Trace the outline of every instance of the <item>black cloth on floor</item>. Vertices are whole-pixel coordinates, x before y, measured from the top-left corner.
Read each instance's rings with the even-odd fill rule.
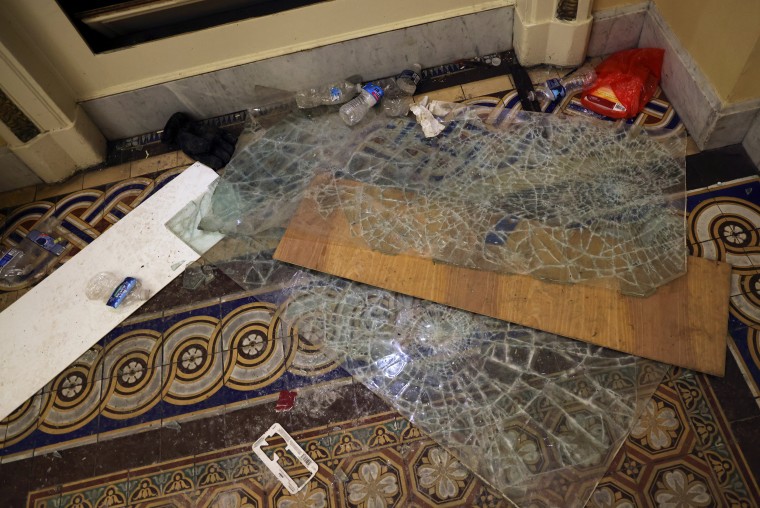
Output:
[[[216,126],[204,124],[203,122],[193,120],[187,113],[177,112],[170,117],[163,130],[161,141],[173,148],[179,148],[185,153],[194,159],[214,169],[219,169],[225,166],[233,155],[237,138],[228,132]]]

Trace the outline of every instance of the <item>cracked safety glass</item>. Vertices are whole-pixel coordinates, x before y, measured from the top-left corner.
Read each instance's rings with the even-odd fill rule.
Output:
[[[294,281],[281,319],[309,343],[322,348],[355,377],[449,451],[468,468],[519,506],[530,506],[532,493],[550,491],[558,506],[584,506],[667,370],[666,365],[504,322],[331,277],[304,273]]]
[[[245,289],[279,286],[285,300],[280,318],[307,342],[326,351],[357,379],[457,457],[460,462],[519,506],[530,506],[532,492],[551,492],[558,506],[583,506],[635,423],[668,368],[659,363],[386,291],[299,269],[272,259],[272,253],[287,226],[328,238],[328,222],[299,223],[291,220],[300,206],[313,206],[317,218],[340,213],[350,225],[351,234],[373,249],[384,253],[409,253],[460,266],[530,275],[557,282],[599,284],[643,296],[686,271],[683,140],[680,135],[653,135],[576,118],[512,112],[484,121],[491,111],[465,110],[447,119],[447,128],[438,138],[425,139],[411,120],[370,116],[352,130],[336,114],[294,113],[266,129],[252,122],[238,152],[226,169],[200,222],[201,229],[227,235],[205,256]]]
[[[352,237],[361,239],[372,250],[390,254],[408,254],[468,268],[532,276],[554,282],[602,285],[633,295],[646,295],[686,272],[684,195],[685,191],[684,139],[682,133],[649,134],[635,127],[625,127],[582,118],[520,112],[484,121],[480,110],[457,109],[439,138],[426,139],[412,120],[375,116],[354,129],[344,126],[337,115],[294,113],[270,128],[260,132],[255,141],[244,147],[226,169],[213,197],[212,212],[204,217],[200,228],[250,238],[284,229],[299,206],[310,206],[322,219],[340,213],[349,224]],[[303,228],[313,238],[329,238],[329,221],[304,223],[294,220],[291,229]]]

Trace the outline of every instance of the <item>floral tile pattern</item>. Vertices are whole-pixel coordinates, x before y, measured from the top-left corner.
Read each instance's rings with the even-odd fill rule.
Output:
[[[589,502],[589,506],[755,506],[760,498],[756,481],[736,445],[727,422],[722,416],[713,392],[703,375],[684,370],[673,368],[668,379],[663,383],[649,403],[641,420]]]
[[[191,507],[223,506],[222,500],[237,503],[230,506],[322,507],[463,506],[510,506],[452,456],[405,419],[392,412],[382,412],[356,420],[340,422],[330,426],[292,431],[292,435],[320,468],[305,490],[291,496],[252,453],[248,445],[228,448],[62,486],[61,490],[42,489],[28,493],[28,508],[74,508],[104,506],[158,506]],[[674,368],[648,404],[643,417],[588,502],[588,507],[683,506],[756,506],[760,496],[756,482],[735,443],[710,388],[701,375]],[[299,463],[284,461],[283,466],[295,479],[306,473]],[[284,452],[284,442],[273,440],[266,452]],[[540,494],[534,505],[543,506]]]
[[[290,389],[346,378],[348,374],[327,358],[321,350],[302,343],[297,333],[279,319],[278,293],[267,293],[253,298],[245,293],[224,302],[225,315],[218,315],[220,307],[218,300],[197,304],[195,308],[130,319],[109,334],[51,382],[30,402],[23,405],[0,424],[0,434],[5,435],[0,453],[7,460],[36,448],[38,452],[54,449],[63,442],[100,434],[101,438],[127,428],[137,429],[160,424],[162,419],[184,415],[235,403],[252,404],[270,398],[285,385]]]
[[[341,422],[338,431],[325,429],[305,430],[292,434],[299,444],[319,466],[317,474],[302,491],[292,496],[258,460],[248,446],[221,450],[109,476],[98,480],[72,483],[56,493],[45,489],[29,493],[28,507],[43,508],[119,506],[152,507],[268,506],[286,508],[308,507],[461,506],[505,506],[482,481],[474,476],[434,442],[420,433],[414,426],[394,413],[382,413],[353,421]],[[306,472],[298,466],[284,460],[283,467],[296,479]],[[273,441],[269,453],[284,450],[284,442]]]
[[[223,299],[194,298],[180,307],[153,308],[123,323],[0,425],[0,478],[8,471],[32,471],[41,479],[24,486],[0,486],[0,505],[39,508],[265,506],[281,508],[343,506],[448,506],[501,507],[509,504],[447,452],[397,413],[375,407],[358,418],[336,406],[327,425],[304,403],[300,414],[272,412],[279,389],[315,387],[315,391],[333,396],[339,386],[350,381],[345,372],[319,355],[319,351],[283,325],[276,317],[282,296],[275,291],[268,294],[237,294]],[[682,506],[759,506],[758,483],[741,447],[706,376],[674,368],[647,405],[642,416],[588,502],[592,507]],[[734,263],[731,310],[731,350],[755,390],[760,374],[760,264],[755,258],[759,251],[760,181],[755,178],[691,192],[688,202],[691,253]],[[82,190],[59,198],[28,203],[3,212],[2,246],[14,245],[42,218],[55,214],[63,219],[59,233],[71,242],[68,251],[48,269],[72,256],[182,169],[165,167],[163,173],[132,178],[108,187]],[[228,412],[240,408],[251,411],[260,425],[279,420],[319,466],[319,472],[304,490],[292,497],[252,454],[243,435],[252,421]],[[683,129],[668,100],[659,96],[633,121],[648,128]],[[194,424],[212,429],[224,445],[209,444],[205,450],[183,453],[185,437],[173,429]],[[120,465],[119,439],[127,451],[143,436],[161,435],[159,453],[131,450],[137,465]],[[114,467],[91,468],[63,476],[59,472],[78,468],[66,450],[81,450],[81,455],[96,454],[95,462],[117,462]],[[505,91],[469,101],[513,108],[518,102],[515,91]],[[576,111],[573,96],[551,110]],[[23,501],[5,501],[14,489],[25,492]],[[293,477],[303,473],[296,464],[285,464]]]

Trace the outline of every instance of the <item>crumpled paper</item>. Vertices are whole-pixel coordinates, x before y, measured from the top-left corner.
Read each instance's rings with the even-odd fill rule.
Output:
[[[427,95],[421,101],[411,106],[410,109],[415,116],[422,129],[425,136],[429,138],[434,137],[441,133],[445,128],[444,124],[441,120],[445,121],[445,117],[463,108],[461,104],[435,100],[430,101]]]

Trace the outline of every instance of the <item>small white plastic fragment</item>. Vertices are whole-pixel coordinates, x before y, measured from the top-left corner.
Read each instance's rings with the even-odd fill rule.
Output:
[[[264,464],[280,481],[285,487],[289,493],[293,495],[300,491],[315,475],[319,467],[284,429],[279,423],[274,423],[252,446],[253,451]],[[290,451],[307,469],[312,474],[299,486],[282,468],[277,461],[281,458],[275,453],[274,459],[270,459],[262,449],[267,444],[267,440],[276,434],[280,436],[286,441],[286,449]]]

